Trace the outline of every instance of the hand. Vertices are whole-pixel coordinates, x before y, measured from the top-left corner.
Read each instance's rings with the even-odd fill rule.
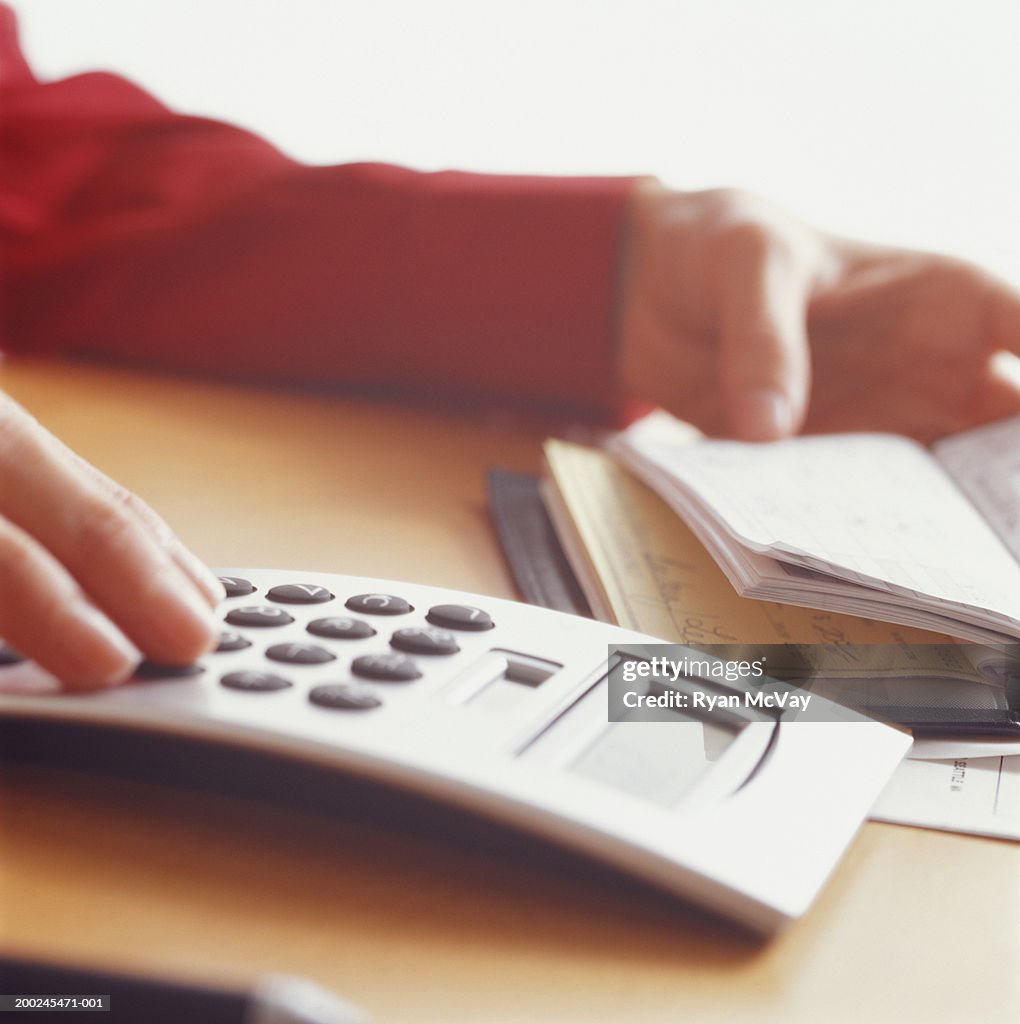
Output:
[[[635,195],[623,275],[619,379],[630,394],[656,403],[708,432],[752,440],[775,439],[799,431],[881,430],[906,434],[924,441],[1020,411],[1020,388],[1003,370],[998,352],[1020,353],[1020,293],[974,266],[946,257],[862,243],[823,234],[757,197],[728,189],[678,194],[654,182],[642,182]]]
[[[219,582],[175,537],[163,521],[137,497],[124,490],[57,441],[12,400],[0,394],[0,638],[77,690],[113,685],[129,678],[143,653],[157,662],[188,663],[213,645],[217,629],[211,609],[224,596]]]

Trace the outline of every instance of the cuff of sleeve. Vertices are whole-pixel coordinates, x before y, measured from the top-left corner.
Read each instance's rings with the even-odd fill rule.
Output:
[[[411,384],[434,379],[443,391],[491,395],[605,412],[615,407],[615,358],[617,262],[628,202],[635,182],[633,178],[561,178],[443,172],[419,175],[407,198],[401,249],[395,256],[384,323],[390,341],[403,338],[400,378]]]

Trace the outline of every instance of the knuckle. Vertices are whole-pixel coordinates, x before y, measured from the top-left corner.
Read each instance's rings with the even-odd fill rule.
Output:
[[[136,523],[141,524],[156,543],[165,549],[173,548],[177,539],[173,531],[151,506],[136,494],[119,484],[111,482],[113,497]]]
[[[766,199],[741,189],[725,188],[709,192],[708,213],[714,233],[724,253],[764,258],[766,254],[777,257],[792,256],[797,248],[798,222]]]
[[[769,209],[767,202],[755,194],[737,188],[723,188],[709,191],[707,209],[721,229],[755,226],[760,226],[768,219]]]
[[[725,256],[730,257],[750,258],[756,262],[762,261],[769,252],[777,247],[778,240],[767,225],[761,220],[751,216],[730,216],[721,220],[717,229],[719,244]]]
[[[750,192],[739,188],[729,187],[722,187],[707,190],[704,194],[710,205],[718,214],[743,214],[755,209],[759,206],[761,201],[758,196]]]
[[[133,517],[127,507],[122,503],[107,496],[98,496],[89,500],[81,511],[78,522],[77,539],[82,551],[87,555],[97,551],[103,553],[118,550],[124,546],[134,529]]]

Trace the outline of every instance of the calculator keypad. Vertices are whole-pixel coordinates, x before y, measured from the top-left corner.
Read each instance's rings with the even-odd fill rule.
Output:
[[[382,706],[387,689],[397,700],[393,684],[408,684],[425,679],[428,687],[443,683],[446,675],[462,667],[456,656],[472,646],[465,634],[494,629],[492,618],[484,609],[458,604],[437,604],[388,629],[377,628],[384,617],[410,616],[416,610],[410,601],[396,594],[373,592],[338,597],[326,586],[317,583],[279,582],[279,573],[272,584],[258,584],[244,577],[220,576],[228,601],[221,613],[224,624],[214,651],[199,663],[181,666],[142,661],[133,675],[136,681],[204,684],[199,677],[209,671],[211,685],[249,694],[300,689],[314,706],[332,710],[366,711]],[[373,624],[356,615],[321,615],[320,606],[336,601],[350,611],[376,618]],[[17,665],[26,659],[0,640],[0,667]],[[244,604],[242,599],[261,592],[267,604]],[[260,634],[270,631],[263,642]]]
[[[381,618],[413,615],[415,608],[407,598],[392,593],[362,593],[338,596],[321,584],[283,582],[261,588],[267,604],[227,606],[224,623],[237,629],[226,628],[208,666],[213,667],[221,654],[225,660],[219,682],[229,689],[257,693],[291,689],[305,682],[308,702],[324,710],[367,711],[382,706],[392,684],[411,684],[426,677],[427,667],[443,665],[462,651],[463,634],[493,629],[492,617],[483,609],[459,604],[439,604],[388,630],[379,628]],[[257,633],[268,628],[290,626],[303,627],[305,639],[286,629],[284,642],[260,644]],[[229,593],[241,598],[261,589],[250,581],[239,577],[220,577]],[[317,607],[333,601],[354,614],[322,616]],[[262,649],[243,654],[245,670],[229,670],[232,653],[253,647]],[[253,658],[264,658],[264,667],[251,663]],[[376,618],[374,624],[361,616]]]

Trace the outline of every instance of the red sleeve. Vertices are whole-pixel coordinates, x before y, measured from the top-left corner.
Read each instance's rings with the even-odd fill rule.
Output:
[[[18,53],[11,13],[0,4],[0,238],[4,293],[2,345],[10,350],[72,351],[127,358],[160,367],[268,379],[412,390],[420,393],[489,395],[604,408],[612,399],[614,265],[631,179],[510,177],[447,172],[426,174],[374,163],[315,168],[298,164],[252,134],[218,122],[175,114],[139,89],[113,76],[94,73],[44,85],[36,82]]]

